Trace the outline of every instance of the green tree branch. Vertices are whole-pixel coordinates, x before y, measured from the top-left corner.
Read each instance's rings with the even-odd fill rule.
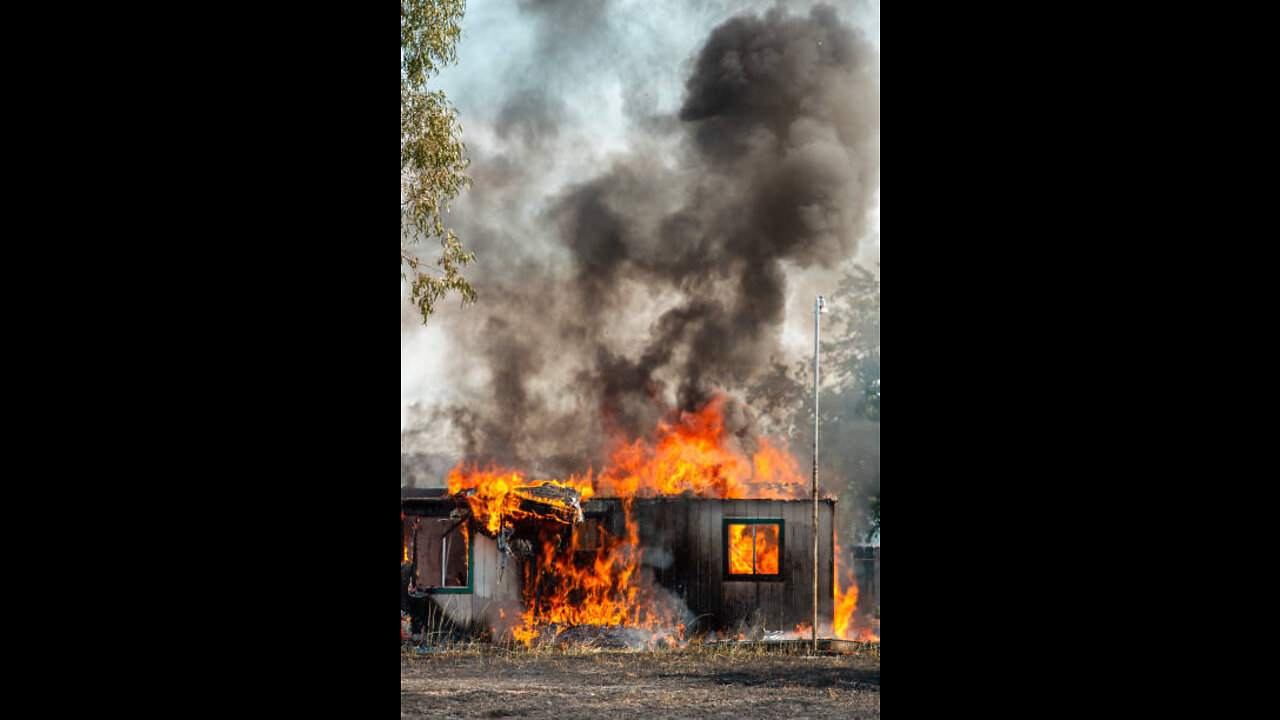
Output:
[[[444,225],[443,214],[450,210],[450,201],[472,182],[465,172],[469,164],[456,112],[441,91],[429,91],[427,83],[443,65],[456,63],[456,45],[461,32],[460,21],[465,12],[465,0],[402,0],[402,76],[401,176],[402,228],[401,253],[402,279],[409,280],[410,300],[418,309],[425,325],[441,297],[456,291],[465,306],[475,302],[476,292],[462,274],[462,268],[476,260],[473,252],[467,252],[453,230]],[[410,247],[425,239],[438,239],[442,250],[433,265],[425,265]],[[439,277],[423,272],[429,269],[439,272]]]

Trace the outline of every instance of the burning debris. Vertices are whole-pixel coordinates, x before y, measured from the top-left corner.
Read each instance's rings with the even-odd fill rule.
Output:
[[[530,521],[551,521],[567,525],[582,522],[583,518],[580,502],[584,492],[589,496],[592,491],[589,486],[580,489],[555,481],[525,482],[519,472],[501,473],[491,470],[481,473],[474,471],[464,478],[455,468],[449,479],[451,492],[457,497],[466,501],[469,509],[485,531],[496,537],[499,552],[503,554],[501,574],[505,569],[507,556],[514,555],[512,541],[518,523]]]

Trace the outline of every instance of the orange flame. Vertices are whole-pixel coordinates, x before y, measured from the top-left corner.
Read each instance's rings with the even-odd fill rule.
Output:
[[[837,567],[837,581],[832,588],[835,602],[834,625],[835,636],[841,639],[878,642],[880,639],[870,627],[852,627],[858,599],[858,588],[852,568],[845,566],[837,538],[834,545]],[[843,576],[847,589],[842,592],[840,588],[839,576]]]
[[[524,625],[512,632],[525,645],[540,635],[540,628],[555,625],[582,625],[639,628],[669,636],[683,631],[677,627],[679,618],[677,606],[640,566],[641,547],[631,512],[631,504],[628,498],[623,503],[626,536],[615,538],[602,528],[597,528],[601,543],[594,549],[587,547],[585,525],[574,526],[566,545],[557,531],[544,529],[541,538],[542,550],[536,561],[525,564],[524,600],[528,610],[520,616]]]
[[[729,531],[730,543],[730,573],[735,574],[751,574],[753,570],[753,546],[752,537],[747,532],[749,525],[730,525]]]
[[[755,548],[756,574],[777,575],[779,571],[779,540],[778,535],[779,529],[778,525],[768,525],[756,524]]]
[[[499,534],[504,523],[530,517],[547,517],[569,527],[545,526],[540,532],[541,553],[523,565],[525,612],[521,614],[522,625],[511,630],[514,638],[527,645],[554,625],[620,626],[646,629],[684,638],[677,605],[640,564],[642,549],[631,511],[631,498],[670,495],[731,499],[794,499],[808,497],[808,481],[799,471],[796,459],[768,438],[744,437],[725,428],[726,397],[718,394],[698,412],[674,412],[660,422],[651,435],[630,441],[615,436],[611,443],[614,450],[600,475],[532,481],[516,470],[457,466],[448,476],[450,494],[464,493],[475,518],[491,534]],[[531,510],[525,500],[536,499],[545,508],[550,501],[529,491],[548,484],[578,490],[582,502],[593,496],[622,498],[625,520],[623,535],[617,538],[597,527],[598,543],[589,543],[586,525],[575,522],[578,510],[560,502],[550,502],[553,512],[547,515]],[[778,525],[731,525],[731,572],[777,575],[780,567]]]
[[[754,453],[742,447],[740,440],[726,430],[724,423],[725,396],[717,395],[700,411],[679,413],[659,423],[652,440],[641,438],[629,443],[614,441],[618,445],[609,465],[594,484],[601,495],[616,497],[645,497],[687,494],[700,497],[735,499],[748,498],[789,499],[805,497],[806,485],[794,458],[774,445],[768,438],[759,438]]]
[[[589,479],[581,480],[572,475],[567,481],[555,480],[529,481],[519,471],[498,469],[491,467],[482,471],[475,467],[468,471],[460,464],[450,472],[448,479],[449,491],[455,495],[466,490],[475,490],[466,498],[474,516],[493,534],[499,533],[504,519],[515,520],[533,517],[552,519],[570,525],[577,514],[577,509],[557,499],[536,498],[529,491],[534,488],[551,485],[576,489],[584,501],[595,493]],[[535,499],[542,504],[559,509],[561,513],[540,513],[523,507],[523,501]]]
[[[837,583],[835,591],[835,615],[834,622],[836,637],[843,639],[852,639],[849,632],[850,623],[854,612],[857,608],[858,590],[856,583],[849,583],[848,589],[842,593]]]
[[[729,524],[730,574],[776,575],[779,571],[779,527],[775,524]]]

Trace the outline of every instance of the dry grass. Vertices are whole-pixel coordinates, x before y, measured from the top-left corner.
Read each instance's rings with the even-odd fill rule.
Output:
[[[677,650],[623,650],[581,646],[505,649],[489,645],[457,646],[426,654],[402,653],[402,717],[601,717],[668,717],[677,712],[681,717],[749,717],[873,718],[879,716],[879,647],[867,646],[844,656],[773,652],[754,644],[693,645]]]

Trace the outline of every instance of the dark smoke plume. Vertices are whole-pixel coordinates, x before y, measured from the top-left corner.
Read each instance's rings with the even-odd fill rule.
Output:
[[[630,136],[634,145],[599,174],[546,199],[539,196],[539,167],[551,163],[564,103],[527,85],[508,96],[496,125],[499,135],[522,154],[472,147],[474,188],[458,206],[459,233],[477,250],[480,303],[449,323],[457,372],[485,372],[490,395],[420,413],[413,422],[449,425],[471,461],[523,465],[542,463],[546,472],[579,472],[599,464],[611,435],[638,436],[670,408],[698,409],[716,388],[739,391],[768,374],[785,355],[780,346],[789,268],[833,268],[854,256],[879,184],[879,53],[828,6],[820,5],[801,17],[774,10],[735,17],[714,29],[694,57],[677,117],[639,127]],[[564,14],[569,4],[522,3],[522,11]],[[747,436],[753,420],[745,409],[731,406],[736,430]],[[541,55],[565,63],[574,47],[548,43]],[[599,3],[580,21],[607,27],[607,4]],[[514,207],[539,207],[532,217],[519,217]],[[605,46],[598,38],[587,45],[592,54]]]

